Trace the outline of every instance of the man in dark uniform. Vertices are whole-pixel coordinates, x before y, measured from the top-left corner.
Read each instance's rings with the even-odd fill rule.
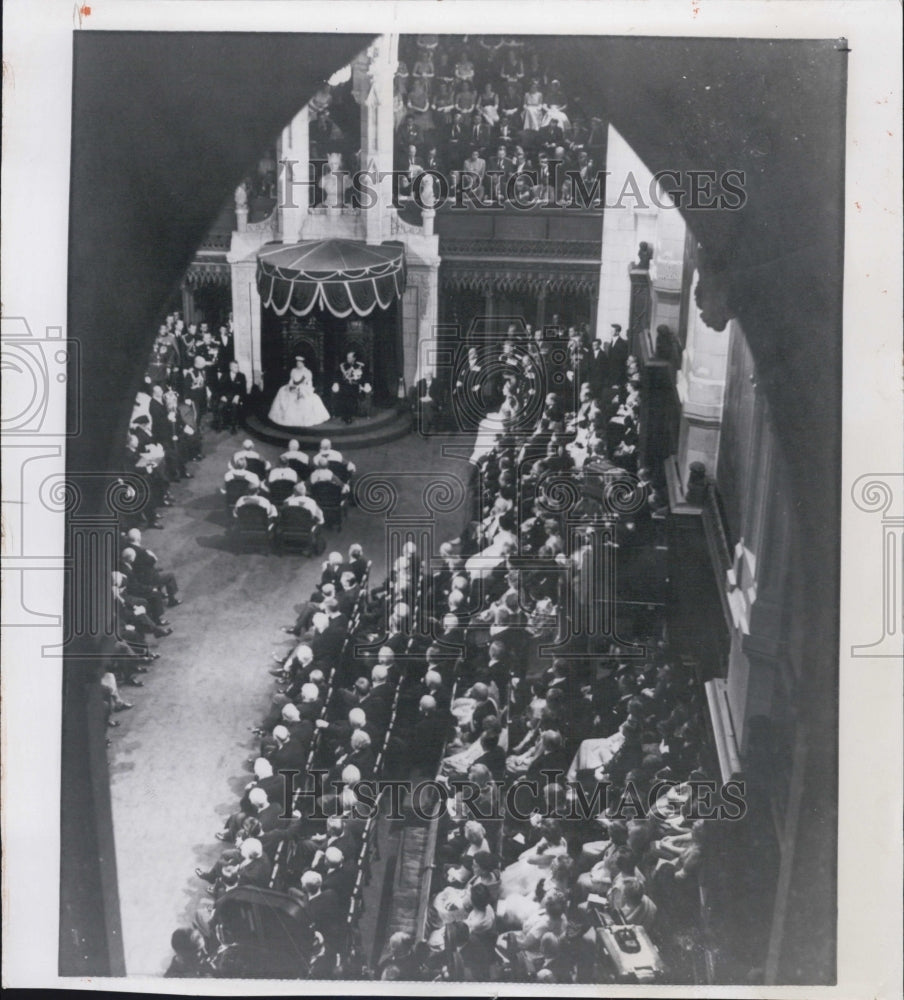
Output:
[[[344,423],[351,424],[357,414],[358,402],[364,383],[365,367],[363,363],[358,360],[355,351],[349,351],[344,362],[340,363],[339,370],[339,376],[335,385],[337,415],[341,417]]]

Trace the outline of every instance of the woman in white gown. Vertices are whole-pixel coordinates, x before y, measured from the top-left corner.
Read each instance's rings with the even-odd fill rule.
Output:
[[[329,420],[330,414],[314,389],[312,374],[301,357],[297,357],[295,367],[290,374],[288,383],[279,389],[269,412],[269,419],[280,426],[299,427],[314,426]]]

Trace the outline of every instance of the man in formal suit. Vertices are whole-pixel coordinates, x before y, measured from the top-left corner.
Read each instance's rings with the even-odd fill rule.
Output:
[[[345,852],[337,846],[332,845],[325,847],[321,873],[323,880],[323,891],[330,891],[334,892],[342,905],[347,905],[353,892],[356,876],[356,870],[353,859],[346,860]]]
[[[328,628],[341,632],[344,638],[349,626],[349,620],[348,615],[344,614],[340,607],[339,601],[335,595],[335,587],[333,595],[325,598],[323,604],[323,611],[327,616],[329,620]]]
[[[335,941],[340,933],[343,914],[336,893],[331,889],[323,891],[323,877],[317,871],[307,871],[301,876],[300,889],[290,888],[288,892],[301,902],[314,930],[320,932],[326,942]]]
[[[243,841],[239,849],[241,860],[234,863],[223,866],[221,873],[224,886],[240,886],[244,885],[267,889],[272,871],[271,862],[265,853],[261,841],[256,838],[249,838]]]
[[[264,757],[257,757],[253,763],[254,780],[246,785],[243,797],[240,802],[240,810],[247,815],[251,815],[251,803],[249,797],[250,792],[257,787],[266,793],[268,801],[276,806],[281,814],[284,810],[286,801],[286,782],[282,775],[274,773],[270,760]]]
[[[337,658],[345,638],[345,630],[332,627],[329,616],[324,612],[318,612],[312,618],[313,632],[309,640],[310,645],[314,655],[315,662],[328,668],[332,666]]]
[[[446,144],[446,161],[449,165],[456,166],[461,163],[468,141],[468,128],[461,111],[454,111],[453,120]]]
[[[357,582],[355,574],[351,569],[347,568],[340,575],[340,587],[336,594],[339,612],[350,619],[356,605],[360,588]]]
[[[127,533],[128,546],[135,551],[134,570],[134,575],[139,583],[163,589],[168,596],[168,606],[173,607],[181,604],[181,600],[176,597],[178,586],[175,576],[172,572],[161,572],[156,555],[150,550],[143,547],[140,529],[134,528]]]
[[[472,769],[477,766],[481,766],[487,769],[494,780],[500,781],[505,780],[506,775],[505,770],[506,752],[499,744],[499,734],[494,727],[486,726],[480,738],[480,747],[482,751],[472,765]]]
[[[170,434],[169,423],[167,417],[167,410],[164,398],[164,390],[161,384],[155,384],[152,388],[152,396],[147,408],[151,422],[151,436],[154,441],[164,444],[168,441]]]
[[[347,569],[354,573],[354,574],[359,585],[364,578],[367,567],[367,560],[364,554],[362,545],[354,543],[349,547]]]
[[[418,175],[424,171],[424,164],[422,158],[418,155],[417,146],[413,144],[408,144],[406,155],[402,162],[403,175],[400,179],[400,189],[402,194],[410,195]]]
[[[586,362],[586,380],[589,386],[593,397],[600,397],[609,382],[609,364],[607,355],[602,340],[594,339],[592,343],[591,353]]]
[[[372,744],[371,736],[361,728],[350,733],[348,749],[340,748],[339,755],[330,770],[328,780],[333,781],[339,780],[343,769],[348,765],[353,765],[359,769],[362,779],[369,780],[374,774],[376,756]]]
[[[612,335],[607,352],[610,382],[614,385],[624,385],[627,380],[627,363],[630,351],[626,336],[622,336],[622,329],[621,324],[612,324]]]
[[[419,417],[419,427],[422,433],[430,434],[433,429],[438,417],[442,415],[445,409],[445,389],[441,381],[436,378],[432,372],[428,372],[425,376],[418,380],[414,388],[414,400]]]
[[[238,421],[247,396],[247,383],[246,376],[241,372],[237,361],[231,360],[228,366],[228,373],[223,376],[217,387],[216,394],[217,404],[214,411],[213,426],[215,430],[229,429],[231,433],[236,433]]]
[[[505,199],[506,183],[514,170],[514,163],[507,155],[505,144],[499,144],[494,157],[488,161],[486,171],[486,191],[488,198],[500,204]]]
[[[365,711],[368,719],[381,734],[385,732],[388,727],[392,712],[393,690],[388,680],[389,676],[389,669],[384,664],[378,664],[371,670],[371,685],[369,691],[359,702],[359,707]]]
[[[259,784],[247,791],[245,804],[249,807],[244,811],[243,822],[245,818],[254,817],[260,824],[261,834],[265,835],[277,829],[283,825],[281,820],[282,808],[277,801],[271,802],[264,788]],[[227,821],[227,827],[216,834],[218,840],[226,841],[235,838],[229,836],[230,825]],[[233,829],[233,835],[241,825],[240,821],[238,826]]]
[[[288,729],[283,725],[279,725],[274,728],[272,735],[274,747],[268,757],[275,773],[285,769],[291,770],[295,769],[301,770],[305,767],[307,756],[307,749],[301,744],[291,739]]]
[[[418,721],[411,729],[402,731],[399,735],[399,739],[409,750],[413,764],[411,777],[435,776],[439,759],[451,730],[448,716],[439,716],[435,699],[429,695],[425,695],[420,700]]]
[[[366,713],[358,704],[359,696],[356,689],[339,691],[340,702],[354,705],[348,712],[347,719],[340,719],[330,722],[324,719],[315,723],[321,734],[321,740],[328,752],[335,756],[351,746],[351,737],[357,731],[363,731],[370,737],[372,746],[382,735],[377,728],[368,721]]]
[[[473,149],[483,151],[487,148],[491,140],[491,132],[488,124],[480,112],[475,112],[472,117],[470,132],[470,142]]]
[[[125,596],[145,604],[152,619],[160,626],[165,627],[168,623],[165,618],[165,594],[158,586],[140,582],[135,575],[134,566],[136,555],[135,550],[128,546],[122,550],[118,571],[123,575],[125,581],[123,590]]]

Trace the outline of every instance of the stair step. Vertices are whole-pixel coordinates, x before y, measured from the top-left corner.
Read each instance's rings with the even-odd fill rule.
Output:
[[[343,451],[375,447],[398,439],[407,435],[412,429],[411,415],[407,413],[400,414],[394,408],[378,411],[368,418],[359,418],[350,426],[335,418],[322,424],[307,428],[291,428],[278,426],[263,416],[253,413],[246,416],[245,427],[255,438],[279,446],[284,446],[292,439],[298,440],[302,450],[316,449],[323,438],[329,438],[336,448]]]

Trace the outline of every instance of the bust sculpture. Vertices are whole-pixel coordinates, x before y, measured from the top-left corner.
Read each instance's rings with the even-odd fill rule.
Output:
[[[324,174],[319,183],[323,196],[324,204],[330,208],[341,208],[344,202],[346,178],[342,166],[342,155],[337,152],[330,152],[327,159],[328,172]]]

